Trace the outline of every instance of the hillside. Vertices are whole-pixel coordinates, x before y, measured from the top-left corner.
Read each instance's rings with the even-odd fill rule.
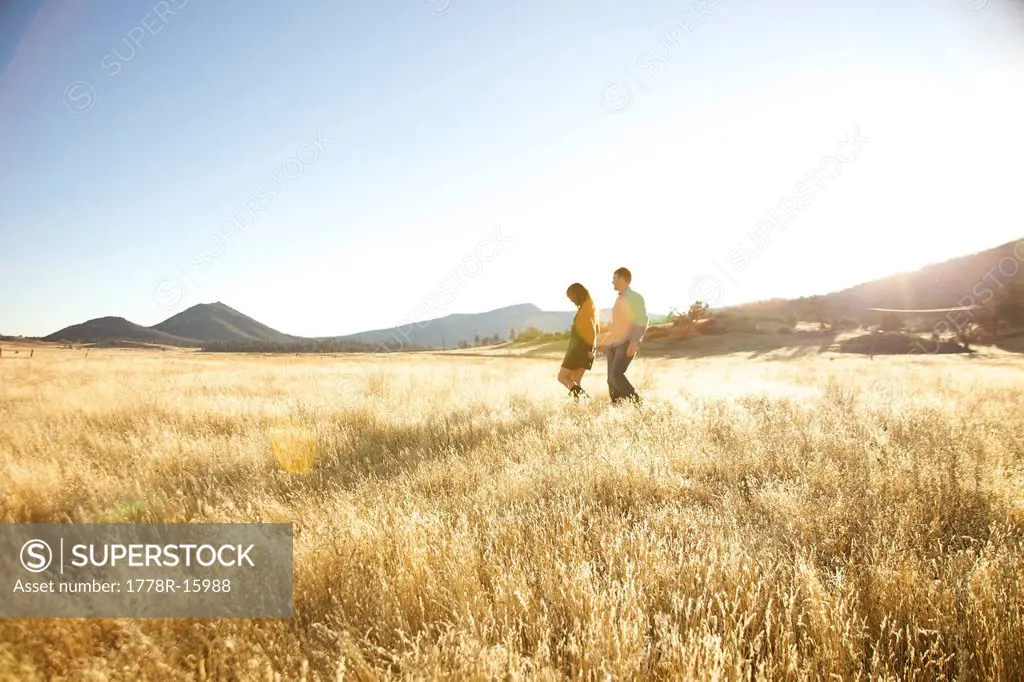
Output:
[[[918,309],[933,309],[986,303],[994,291],[1002,287],[1016,275],[1019,280],[1024,269],[1021,262],[1024,251],[1014,241],[991,249],[929,265],[917,270],[870,281],[839,291],[817,297],[833,315],[862,320],[872,316],[867,308]],[[792,300],[776,299],[727,307],[725,311],[746,314],[768,314],[782,316],[803,311],[811,299],[804,297]]]
[[[517,332],[533,327],[545,333],[567,331],[575,311],[545,311],[532,304],[520,304],[474,314],[454,314],[397,327],[365,331],[352,334],[310,339],[284,334],[220,302],[195,305],[151,327],[139,326],[121,317],[98,318],[62,329],[43,340],[91,343],[116,340],[183,346],[215,346],[222,351],[237,347],[254,348],[286,344],[305,345],[315,349],[324,346],[323,342],[341,343],[354,350],[386,344],[428,348],[455,347],[461,342],[473,343],[475,337],[507,339],[511,329]],[[1024,252],[1013,242],[988,250],[934,264],[914,271],[867,282],[838,292],[792,300],[778,299],[750,303],[723,309],[741,315],[784,317],[791,314],[806,315],[813,305],[823,304],[829,318],[846,317],[861,323],[873,323],[878,314],[869,312],[868,308],[929,309],[985,303],[994,291],[1005,285],[1014,275],[1023,280],[1021,262]],[[600,310],[602,321],[609,320],[610,310]],[[660,317],[648,310],[652,320]]]
[[[82,323],[64,328],[43,338],[44,341],[61,342],[92,343],[115,341],[131,341],[145,343],[152,343],[186,347],[198,345],[196,340],[179,337],[153,328],[144,327],[131,322],[122,317],[111,316],[92,319]]]
[[[200,346],[213,342],[246,342],[265,341],[277,343],[288,343],[302,340],[277,331],[243,314],[220,302],[209,304],[197,304],[151,327],[146,327],[133,323],[122,317],[111,316],[92,319],[80,324],[67,327],[47,336],[42,340],[87,343],[130,342],[149,343],[188,347]]]
[[[508,338],[510,330],[521,330],[532,326],[544,332],[558,332],[568,330],[575,312],[565,311],[544,311],[532,304],[520,304],[474,314],[454,314],[405,326],[374,330],[338,337],[339,340],[349,340],[375,344],[388,342],[394,343],[396,338],[404,344],[426,347],[453,347],[461,341],[472,342],[475,335],[485,338],[497,335],[504,339]]]
[[[299,338],[282,333],[255,320],[220,302],[209,304],[197,304],[150,328],[173,336],[204,341],[270,341],[278,343],[302,340]]]
[[[404,345],[424,347],[456,347],[460,341],[472,343],[476,334],[485,339],[497,335],[502,339],[507,339],[511,330],[521,331],[533,327],[545,333],[564,332],[570,328],[576,311],[545,311],[533,304],[519,304],[480,313],[466,314],[455,314],[398,327],[366,331],[339,337],[329,337],[334,339],[374,344],[395,343],[396,339]],[[611,320],[611,309],[600,309],[598,314],[603,324]],[[649,312],[652,320],[664,316]]]
[[[382,343],[395,344],[395,339],[401,339],[403,344],[425,347],[455,346],[461,341],[472,342],[475,335],[507,338],[509,331],[535,327],[545,332],[565,331],[570,326],[574,313],[569,311],[543,311],[533,304],[522,304],[476,314],[455,314],[409,326],[402,330],[409,338],[404,337],[397,328],[379,329],[347,335],[307,339],[282,333],[259,322],[220,302],[208,304],[198,304],[151,327],[143,327],[120,317],[99,318],[65,328],[48,336],[45,340],[90,343],[112,341],[130,341],[183,346],[214,345],[219,348],[230,348],[239,343],[246,347],[259,347],[257,343],[286,344],[321,341],[341,342],[356,350],[366,343],[372,347]]]
[[[899,274],[859,285],[828,295],[829,302],[838,307],[877,307],[907,309],[929,309],[981,303],[984,289],[995,290],[1019,272],[1020,264],[1015,251],[1016,242],[1011,242],[992,249],[930,265],[913,272]],[[1002,265],[1006,274],[1001,274],[999,269],[1000,261],[1008,258]]]

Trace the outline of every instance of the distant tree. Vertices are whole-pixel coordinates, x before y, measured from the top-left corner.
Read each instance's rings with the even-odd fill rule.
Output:
[[[690,307],[687,314],[688,319],[693,322],[708,318],[710,313],[710,308],[708,304],[697,299]]]
[[[694,324],[687,315],[677,315],[672,320],[673,327],[677,329],[680,333],[684,333],[694,327]]]
[[[995,327],[1002,323],[1012,327],[1024,326],[1024,281],[1016,280],[1009,282],[1000,289],[993,298],[990,307]]]
[[[221,352],[244,353],[248,352],[267,353],[326,353],[349,352],[379,353],[399,349],[392,345],[382,344],[376,345],[352,341],[326,340],[306,340],[282,342],[249,339],[245,340],[211,341],[202,345],[202,350],[208,352]],[[400,349],[409,350],[416,346],[405,346]]]
[[[1009,325],[1015,327],[1024,326],[1024,303],[1016,301],[1004,301],[997,306],[996,310],[996,314],[999,319]]]
[[[799,320],[799,318],[796,312],[792,312],[786,317],[785,324],[792,328],[796,326]]]
[[[534,326],[531,326],[526,329],[522,330],[518,333],[517,340],[527,342],[540,339],[543,337],[543,332]]]
[[[956,335],[958,340],[965,350],[970,350],[970,341],[972,334],[976,331],[975,327],[977,326],[972,323],[969,323],[958,329]]]
[[[458,348],[461,349],[467,349],[469,346],[468,342],[464,340],[460,340],[458,343]]]
[[[481,343],[481,338],[478,334],[474,334],[474,346],[480,347]]]
[[[510,328],[508,336],[508,338],[510,342],[514,342],[516,339],[516,332],[514,328]]]
[[[807,299],[806,309],[809,319],[816,321],[819,325],[819,330],[825,330],[828,325],[828,318],[829,314],[828,307],[823,296],[814,296]]]
[[[904,329],[905,325],[902,319],[896,313],[887,312],[882,315],[880,321],[880,328],[884,331],[899,331]]]
[[[992,334],[993,336],[998,337],[1000,325],[1004,324],[1004,320],[999,309],[998,301],[990,301],[989,304],[978,310],[971,311],[971,315],[980,328]],[[932,328],[937,330],[941,323],[935,323]]]

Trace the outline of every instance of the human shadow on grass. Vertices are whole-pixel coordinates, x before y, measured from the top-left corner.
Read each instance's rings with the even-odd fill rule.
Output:
[[[749,359],[767,358],[774,359],[796,359],[830,350],[837,336],[836,332],[827,330],[822,332],[800,331],[789,333],[765,332],[727,332],[716,334],[701,334],[681,339],[656,339],[644,342],[641,351],[644,357],[673,359],[678,358],[694,359],[732,355],[739,355]]]
[[[508,358],[515,359],[548,359],[563,356],[568,347],[568,340],[564,339],[536,343],[507,345],[481,348],[477,351],[473,350],[462,351],[458,350],[447,350],[421,351],[422,353],[434,355],[440,357],[470,357],[480,359]]]
[[[863,355],[901,355],[924,354],[963,354],[973,352],[959,343],[951,340],[935,340],[923,336],[893,332],[879,334],[866,333],[844,340],[839,346],[839,352]]]
[[[1024,354],[1024,330],[1011,335],[1004,335],[994,340],[993,345],[1002,350],[1008,352],[1020,354]]]
[[[836,332],[830,331],[819,332],[801,331],[788,334],[765,332],[736,332],[730,331],[716,334],[699,334],[681,339],[663,338],[651,338],[644,340],[641,349],[641,357],[670,359],[679,358],[699,358],[741,354],[754,359],[772,354],[773,359],[794,359],[830,350],[837,336]],[[568,345],[566,340],[551,341],[516,349],[510,358],[556,360],[563,356]],[[603,354],[598,360],[603,362]]]

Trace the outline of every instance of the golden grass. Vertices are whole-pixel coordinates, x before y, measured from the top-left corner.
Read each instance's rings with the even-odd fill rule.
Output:
[[[638,360],[630,374],[650,399],[642,409],[609,407],[599,373],[584,379],[593,401],[573,407],[554,380],[558,362],[524,358],[400,356],[375,360],[364,379],[350,359],[109,353],[82,358],[79,352],[0,364],[0,521],[295,522],[295,617],[290,620],[0,620],[0,679],[427,679],[431,678],[632,679],[1020,679],[1024,666],[1024,362],[986,358],[740,360]],[[319,460],[308,474],[282,469],[280,429],[287,425],[299,443],[312,438]]]

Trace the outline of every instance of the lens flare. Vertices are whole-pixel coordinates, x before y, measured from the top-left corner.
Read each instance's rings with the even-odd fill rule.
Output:
[[[318,456],[318,449],[316,437],[310,428],[294,421],[289,421],[271,429],[270,435],[272,450],[282,468],[290,473],[303,474],[309,473],[315,466]]]

